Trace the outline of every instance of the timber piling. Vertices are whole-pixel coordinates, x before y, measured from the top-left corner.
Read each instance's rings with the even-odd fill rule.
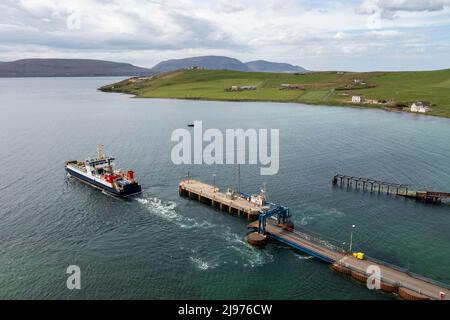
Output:
[[[336,186],[347,187],[347,189],[352,188],[359,190],[371,192],[383,193],[397,196],[407,198],[415,199],[420,202],[441,204],[443,199],[450,199],[450,193],[429,191],[417,191],[411,190],[411,187],[405,184],[401,184],[389,182],[368,178],[367,178],[337,174],[332,177],[332,184]]]

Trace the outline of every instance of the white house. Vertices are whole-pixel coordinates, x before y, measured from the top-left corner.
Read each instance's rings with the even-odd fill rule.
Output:
[[[253,90],[257,90],[257,87],[255,86],[232,86],[226,91],[238,91]]]
[[[430,107],[428,103],[420,101],[416,102],[414,102],[411,106],[411,112],[421,113],[425,113],[429,111],[430,111]]]
[[[255,90],[258,88],[255,86],[241,86],[240,89],[243,90]]]
[[[353,81],[355,84],[364,85],[366,84],[364,80],[360,79],[354,79]]]
[[[360,104],[364,102],[365,100],[364,96],[362,95],[353,95],[352,98],[352,103],[355,103]]]

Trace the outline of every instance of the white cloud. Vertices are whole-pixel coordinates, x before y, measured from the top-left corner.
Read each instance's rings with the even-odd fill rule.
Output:
[[[356,10],[357,13],[360,14],[372,15],[378,13],[384,18],[392,19],[398,12],[407,12],[442,11],[446,5],[450,5],[450,0],[364,0],[360,6]]]
[[[0,4],[0,61],[31,57],[86,57],[130,62],[145,66],[150,66],[164,59],[211,54],[232,56],[242,60],[265,59],[302,65],[310,69],[346,68],[339,63],[358,59],[369,68],[374,59],[383,60],[388,64],[394,48],[405,56],[415,48],[423,48],[424,56],[434,52],[447,52],[448,40],[433,40],[429,28],[449,26],[450,10],[444,8],[449,1],[401,1],[365,0],[356,5],[353,1],[322,1],[318,4],[309,0],[263,0],[259,1],[241,0],[231,1],[187,0],[89,0],[69,1],[47,0],[3,0]],[[391,20],[380,20],[396,15],[400,18]],[[372,59],[364,59],[364,55],[371,55]]]
[[[399,31],[395,30],[384,30],[380,31],[372,31],[365,34],[381,38],[390,38],[401,37],[405,36],[405,34]]]
[[[345,33],[341,32],[337,32],[334,36],[333,38],[336,39],[342,39],[346,36]]]
[[[236,2],[233,2],[225,0],[219,0],[213,7],[217,12],[232,13],[240,12],[245,10],[245,7],[242,5]]]

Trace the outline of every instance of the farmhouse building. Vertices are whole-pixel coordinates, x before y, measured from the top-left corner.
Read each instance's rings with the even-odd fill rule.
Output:
[[[420,101],[416,101],[418,102],[414,102],[411,106],[411,112],[421,113],[425,113],[429,111],[430,111],[430,104],[426,102]]]
[[[363,95],[353,95],[352,98],[352,103],[356,103],[359,104],[364,103],[365,99]]]
[[[229,88],[225,90],[228,91],[238,91],[253,90],[257,90],[257,87],[255,86],[232,86]]]
[[[299,85],[291,84],[281,84],[279,87],[280,90],[299,90],[303,89],[303,87]]]
[[[364,80],[360,79],[354,79],[353,82],[358,85],[364,85],[366,84]]]

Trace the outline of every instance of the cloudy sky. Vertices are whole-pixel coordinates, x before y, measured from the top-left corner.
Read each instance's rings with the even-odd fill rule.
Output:
[[[26,58],[44,57],[57,58],[89,58],[128,62],[142,66],[149,67],[162,60],[200,55],[227,55],[246,61],[261,59],[297,64],[313,70],[419,70],[450,68],[450,0],[339,0],[335,1],[285,0],[93,0],[66,1],[49,0],[1,0],[0,5],[0,61],[8,61]]]

